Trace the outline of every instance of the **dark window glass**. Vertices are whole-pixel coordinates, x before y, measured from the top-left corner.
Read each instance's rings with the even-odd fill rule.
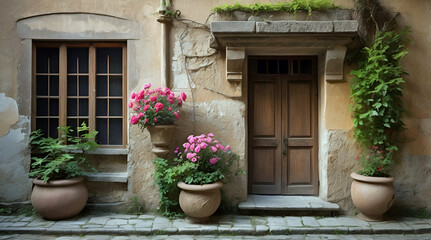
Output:
[[[41,96],[48,96],[48,77],[46,76],[36,76],[36,95]]]
[[[107,99],[97,99],[96,102],[96,116],[107,116]]]
[[[88,84],[89,84],[88,80],[88,76],[80,76],[79,79],[79,96],[88,96]]]
[[[109,81],[109,96],[122,96],[122,77],[120,76],[110,76]]]
[[[311,72],[311,67],[312,61],[310,60],[300,60],[300,72],[303,74],[310,74]]]
[[[107,71],[108,57],[109,59],[109,73],[122,73],[122,48],[97,48],[96,53],[97,62],[96,69],[97,73],[108,73]]]
[[[98,144],[106,144],[108,143],[107,130],[108,130],[107,123],[107,119],[101,118],[97,118],[96,121],[96,130],[99,132],[97,136],[96,136]]]
[[[105,76],[97,76],[96,79],[96,96],[107,96],[107,77]]]
[[[109,144],[116,145],[121,145],[122,143],[122,119],[110,119],[109,122]]]
[[[280,60],[279,63],[279,73],[282,74],[288,74],[289,68],[289,61],[287,60]]]
[[[293,74],[298,74],[299,72],[298,60],[294,60],[293,63]]]
[[[48,99],[44,98],[37,98],[36,101],[36,115],[39,116],[48,116]]]
[[[58,118],[53,118],[49,119],[49,136],[53,138],[57,138],[58,136],[58,129],[57,129],[59,122]]]
[[[122,116],[122,100],[120,99],[110,99],[109,102],[109,115],[112,116]]]
[[[88,73],[88,68],[89,52],[88,48],[68,48],[67,51],[67,57],[68,73],[77,73],[79,70],[79,73]]]
[[[49,111],[50,111],[49,115],[52,116],[58,116],[59,114],[59,99],[49,99]]]
[[[36,72],[39,73],[48,73],[48,68],[50,73],[58,73],[59,71],[59,49],[57,48],[37,48],[36,51]]]
[[[77,99],[67,99],[67,115],[70,116],[77,116]]]
[[[59,77],[57,76],[50,76],[50,90],[49,95],[52,96],[59,96]]]
[[[277,74],[278,72],[278,61],[276,60],[268,60],[268,73],[271,74]]]
[[[266,74],[267,72],[267,61],[265,60],[258,60],[257,63],[257,73],[260,74]]]
[[[89,102],[88,104],[88,99],[79,99],[79,116],[88,116],[88,108]]]
[[[77,136],[76,134],[77,130],[76,132],[77,126],[77,119],[73,118],[74,119],[67,119],[67,126],[68,126],[72,127],[70,129],[74,131],[71,131],[71,135],[73,136]]]
[[[48,119],[44,118],[37,118],[36,121],[36,129],[41,129],[44,136],[47,137],[48,135]]]
[[[77,96],[77,77],[75,76],[68,76],[67,85],[67,95],[70,96]]]

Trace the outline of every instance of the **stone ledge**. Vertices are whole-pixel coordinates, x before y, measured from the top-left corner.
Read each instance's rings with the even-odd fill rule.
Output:
[[[256,24],[254,21],[218,21],[216,22],[212,22],[211,25],[211,31],[214,33],[253,33],[255,32]]]
[[[109,182],[126,183],[128,180],[128,176],[127,172],[117,172],[109,173],[105,172],[102,172],[98,173],[90,174],[86,175],[87,181],[96,182]]]
[[[268,22],[256,22],[256,33],[313,33],[328,33],[333,32],[333,23],[330,21],[272,21]]]

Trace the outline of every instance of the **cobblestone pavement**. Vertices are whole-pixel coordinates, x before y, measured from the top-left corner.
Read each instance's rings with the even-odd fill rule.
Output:
[[[136,235],[124,236],[102,235],[63,236],[40,235],[18,234],[13,234],[11,235],[0,235],[0,240],[68,240],[163,240],[167,239],[172,240],[246,240],[279,240],[283,239],[292,240],[431,240],[431,234],[418,234],[402,235],[398,234],[378,235],[334,235],[320,234],[314,235],[310,234],[304,235],[278,235],[256,236],[244,236],[202,235],[181,235],[171,236],[167,235],[149,236],[140,236]]]
[[[139,235],[143,236],[156,235],[207,235],[254,236],[259,235],[271,237],[279,235],[326,234],[336,235],[341,234],[403,234],[407,235],[416,234],[426,234],[431,233],[431,219],[409,218],[402,218],[390,221],[374,222],[365,222],[353,216],[327,217],[273,217],[230,215],[214,217],[206,224],[193,223],[188,218],[172,220],[155,215],[139,215],[105,214],[94,215],[90,214],[82,214],[79,216],[71,219],[59,221],[48,221],[36,216],[31,217],[19,216],[0,216],[0,234],[41,234],[70,236],[91,235]]]

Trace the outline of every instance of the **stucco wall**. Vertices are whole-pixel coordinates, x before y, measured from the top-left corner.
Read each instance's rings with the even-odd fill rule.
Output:
[[[136,22],[140,28],[136,39],[127,43],[134,54],[128,57],[128,92],[137,92],[149,81],[155,87],[160,86],[160,24],[156,20],[156,13],[159,6],[159,0],[144,1],[132,0],[107,2],[102,0],[82,1],[69,0],[57,1],[41,0],[36,2],[28,0],[14,1],[0,0],[0,143],[0,172],[9,172],[8,176],[0,173],[0,202],[27,201],[32,187],[27,176],[30,161],[27,144],[30,126],[29,97],[20,95],[20,79],[28,81],[18,70],[21,63],[22,55],[29,51],[18,37],[16,25],[19,19],[53,13],[87,13],[104,15]],[[237,99],[230,96],[234,89],[225,79],[225,52],[209,48],[210,33],[206,27],[198,23],[205,23],[212,7],[227,3],[234,4],[236,0],[199,1],[173,0],[174,8],[181,10],[181,17],[192,21],[173,21],[170,30],[169,82],[174,91],[185,91],[189,97],[183,109],[183,118],[178,124],[174,146],[180,145],[188,135],[213,132],[217,137],[228,142],[241,157],[241,165],[246,171],[247,107],[246,95]],[[411,74],[406,78],[405,95],[406,108],[411,112],[411,117],[405,120],[407,127],[405,145],[400,152],[397,167],[393,174],[396,178],[395,186],[397,193],[396,205],[431,209],[431,180],[428,176],[431,171],[431,100],[428,94],[431,90],[431,83],[427,78],[431,73],[427,59],[431,59],[431,26],[431,2],[426,0],[407,2],[400,0],[392,1],[386,0],[384,4],[401,13],[399,20],[401,24],[411,26],[412,30],[409,53],[403,61],[406,71]],[[359,168],[355,158],[358,150],[353,140],[350,114],[347,110],[349,102],[349,67],[345,66],[345,81],[337,83],[320,82],[319,118],[320,136],[319,148],[326,150],[320,153],[321,183],[320,195],[327,200],[340,203],[344,210],[352,210],[350,195],[350,172]],[[125,198],[114,188],[114,197],[123,199],[133,195],[139,196],[148,210],[157,208],[158,194],[157,189],[153,184],[154,158],[148,133],[135,126],[129,126],[130,151],[128,158],[129,183],[126,188],[130,190]],[[227,195],[233,205],[245,198],[247,181],[245,175],[235,179],[235,186],[226,186]],[[352,0],[334,1],[346,7],[353,7]],[[101,194],[101,200],[109,200],[106,193]],[[18,185],[20,194],[12,194],[12,188],[15,192]],[[247,0],[240,3],[252,3],[256,0]],[[12,174],[9,169],[17,169]]]

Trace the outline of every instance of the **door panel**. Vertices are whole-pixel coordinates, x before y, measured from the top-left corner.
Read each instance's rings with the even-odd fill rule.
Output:
[[[317,156],[317,84],[316,57],[311,57],[255,57],[250,60],[250,68],[260,62],[275,62],[274,66],[279,66],[270,71],[259,71],[251,69],[249,76],[249,127],[248,131],[249,157],[249,192],[254,194],[317,195],[318,191]]]
[[[249,142],[250,148],[249,154],[250,160],[249,168],[250,182],[250,191],[254,193],[267,194],[281,194],[281,171],[280,167],[281,161],[281,128],[280,97],[281,93],[280,88],[280,79],[269,76],[251,78],[251,89],[252,96],[250,99],[250,115],[253,116],[250,120]]]

